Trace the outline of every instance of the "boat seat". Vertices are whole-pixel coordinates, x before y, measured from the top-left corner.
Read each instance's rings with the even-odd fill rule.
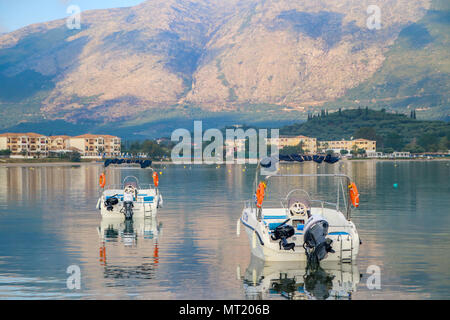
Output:
[[[281,221],[280,223],[269,223],[269,230],[273,231],[274,230],[280,225],[281,225]]]
[[[283,221],[287,219],[287,216],[285,215],[264,215],[263,218],[265,220],[280,219],[280,220],[283,219]]]
[[[152,203],[154,199],[154,197],[152,196],[145,196],[147,197],[143,197],[144,204],[145,203]]]
[[[117,198],[118,197],[122,199],[123,201],[123,194],[117,194],[119,195],[115,196]],[[114,196],[106,196],[105,199],[107,200],[113,197]]]

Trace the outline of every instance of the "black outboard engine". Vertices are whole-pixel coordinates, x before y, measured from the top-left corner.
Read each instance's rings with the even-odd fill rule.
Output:
[[[118,204],[119,200],[116,195],[113,196],[107,199],[104,203],[104,204],[106,207],[107,211],[111,211],[113,210],[113,206]]]
[[[287,219],[287,220],[275,228],[275,229],[271,236],[272,240],[280,240],[280,250],[282,246],[284,250],[291,250],[291,248],[294,252],[295,243],[288,243],[286,239],[292,237],[295,233],[295,231],[293,227],[285,224],[291,219]]]
[[[307,222],[305,226],[304,237],[304,247],[308,260],[308,264],[314,266],[318,266],[320,261],[324,259],[329,252],[334,253],[334,251],[331,246],[332,240],[326,237],[328,234],[328,228],[329,226],[327,221],[321,217],[316,216],[312,216]]]

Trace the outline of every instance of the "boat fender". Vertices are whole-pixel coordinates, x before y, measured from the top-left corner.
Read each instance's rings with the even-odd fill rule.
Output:
[[[350,183],[348,187],[349,189],[350,197],[352,204],[355,208],[359,207],[359,194],[355,183],[353,182],[351,183]]]
[[[265,190],[266,186],[265,182],[260,182],[259,186],[258,184],[258,188],[256,191],[256,196],[257,202],[256,204],[259,209],[260,207],[261,209],[262,205],[265,195]]]
[[[104,188],[106,183],[106,178],[105,173],[102,173],[99,178],[99,184],[101,188]]]
[[[157,172],[153,172],[153,180],[155,187],[158,187],[159,183],[159,177]]]

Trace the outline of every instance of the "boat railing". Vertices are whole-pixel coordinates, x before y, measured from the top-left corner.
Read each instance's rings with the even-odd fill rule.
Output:
[[[105,190],[118,190],[116,189],[122,190],[126,187],[125,186],[124,184],[110,184],[106,186],[105,185]],[[144,189],[148,190],[149,189],[155,189],[154,185],[150,184],[144,184],[140,183],[137,187],[138,191]]]
[[[324,214],[331,212],[324,209],[331,209],[334,211],[340,211],[337,203],[330,202],[322,200],[309,200],[312,208],[318,208],[322,210],[320,215],[326,215]],[[287,200],[284,198],[280,200],[268,200],[264,201],[262,210],[267,209],[273,209],[277,208],[286,210],[286,213],[288,209],[284,202]],[[257,209],[256,204],[254,199],[245,201],[245,206],[244,204],[245,209]],[[262,212],[257,211],[257,216],[258,220],[261,218]]]

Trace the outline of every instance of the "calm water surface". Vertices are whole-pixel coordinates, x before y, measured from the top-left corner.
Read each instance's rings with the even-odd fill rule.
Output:
[[[318,273],[306,275],[303,265],[277,265],[265,264],[251,258],[249,244],[244,231],[236,237],[236,222],[240,215],[244,201],[250,198],[255,167],[249,166],[161,166],[160,188],[165,202],[155,221],[137,221],[132,225],[104,222],[95,207],[99,195],[98,178],[101,168],[97,165],[0,167],[0,299],[236,299],[330,298],[337,297],[359,299],[450,299],[450,161],[401,162],[385,161],[346,162],[333,165],[301,164],[283,166],[285,171],[311,173],[343,172],[353,177],[361,194],[360,209],[354,210],[352,216],[363,242],[357,262],[353,265],[338,265],[326,267]],[[151,181],[151,171],[132,169],[108,169],[108,178],[119,184],[126,175],[135,175],[143,182]],[[67,289],[67,267],[76,264],[81,268],[81,290]],[[378,265],[381,270],[381,290],[369,290],[366,285],[369,265]],[[328,191],[329,186],[314,181],[309,183],[317,195]]]

